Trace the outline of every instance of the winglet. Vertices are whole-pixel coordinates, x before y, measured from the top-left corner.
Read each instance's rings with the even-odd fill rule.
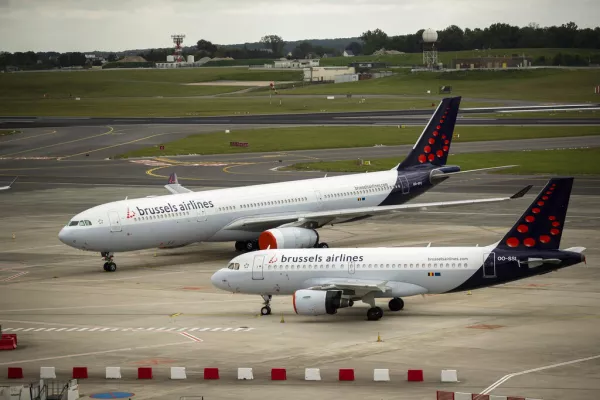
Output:
[[[177,176],[175,172],[172,172],[169,177],[168,184],[179,184]]]
[[[533,186],[534,185],[529,185],[524,188],[510,197],[511,199],[515,199],[523,197]]]

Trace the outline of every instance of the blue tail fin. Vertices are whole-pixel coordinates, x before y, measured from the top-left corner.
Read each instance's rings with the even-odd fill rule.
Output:
[[[411,151],[405,159],[397,166],[396,170],[401,170],[408,167],[428,163],[435,166],[442,166],[446,164],[457,118],[461,97],[455,97],[451,98],[445,98],[441,101],[427,125]]]
[[[505,249],[525,249],[529,248],[555,250],[559,248],[574,178],[569,177],[565,178],[551,178],[536,198],[511,229],[500,242],[497,247]]]

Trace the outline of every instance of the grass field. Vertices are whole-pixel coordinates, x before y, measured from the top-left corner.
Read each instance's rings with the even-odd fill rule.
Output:
[[[540,48],[536,49],[505,49],[475,50],[444,52],[439,52],[438,57],[439,61],[444,63],[445,66],[449,66],[454,58],[464,58],[494,56],[510,56],[514,54],[531,56],[534,60],[541,56],[551,59],[558,53],[574,55],[580,55],[583,59],[592,54],[598,54],[599,50],[589,49],[553,49]],[[408,53],[399,55],[367,56],[359,56],[350,58],[344,57],[340,57],[324,58],[320,60],[321,65],[340,66],[345,66],[352,62],[360,62],[373,61],[384,62],[390,66],[410,66],[421,65],[423,61],[423,57],[422,53]]]
[[[0,130],[0,136],[7,136],[17,134],[22,132],[18,130],[17,130]]]
[[[600,110],[583,110],[581,111],[550,111],[528,112],[516,112],[481,114],[465,114],[462,118],[471,118],[475,119],[480,118],[553,118],[562,119],[585,118],[600,118]]]
[[[368,99],[365,103],[360,103],[358,99],[339,98],[339,99],[288,97],[281,99],[281,105],[275,97],[271,100],[267,97],[254,98],[246,97],[219,97],[215,98],[83,98],[79,101],[72,99],[0,100],[0,115],[27,116],[67,116],[132,117],[202,116],[253,114],[300,113],[316,112],[390,110],[417,108],[431,108],[432,100],[395,98],[391,99],[381,98]],[[461,105],[465,107],[473,107],[484,106],[484,104],[464,101]],[[493,106],[487,102],[485,106]]]
[[[462,170],[466,170],[512,164],[518,165],[518,167],[497,171],[493,173],[515,174],[574,175],[600,175],[600,165],[597,161],[600,156],[600,148],[592,148],[590,149],[576,149],[506,152],[461,154],[451,155],[451,164],[460,166]],[[285,170],[314,170],[326,172],[354,172],[377,171],[391,169],[400,162],[400,158],[384,158],[371,160],[371,166],[359,166],[355,160],[349,160],[329,162],[300,163],[283,169]]]
[[[159,69],[137,70],[103,70],[35,72],[0,74],[0,99],[42,99],[45,93],[51,98],[68,98],[71,93],[73,97],[91,98],[102,97],[196,96],[201,95],[211,95],[244,89],[244,87],[206,86],[188,86],[183,84],[224,80],[243,81],[290,81],[302,79],[302,71],[258,71],[245,68],[182,68],[174,70]]]
[[[214,154],[281,151],[336,148],[369,147],[377,144],[390,145],[413,144],[421,133],[423,127],[408,127],[404,128],[363,126],[340,127],[324,126],[320,127],[303,127],[279,128],[233,131],[229,134],[219,133],[195,135],[165,144],[165,150],[161,151],[158,147],[145,148],[121,155],[118,157],[135,157],[192,154]],[[455,131],[461,136],[453,140],[462,142],[535,138],[596,135],[600,135],[600,127],[573,127],[567,131],[562,127],[517,127],[500,126],[496,127],[461,127]],[[248,148],[230,147],[230,141],[249,142]]]
[[[600,102],[600,96],[594,93],[594,86],[599,84],[600,69],[590,69],[566,70],[562,69],[532,69],[528,70],[481,71],[425,72],[412,73],[408,71],[399,71],[396,75],[384,78],[347,83],[333,84],[319,84],[301,88],[281,90],[280,94],[319,94],[323,95],[334,94],[384,94],[407,95],[425,95],[429,89],[432,94],[437,94],[440,86],[452,86],[452,95],[478,98],[527,100],[549,102]]]

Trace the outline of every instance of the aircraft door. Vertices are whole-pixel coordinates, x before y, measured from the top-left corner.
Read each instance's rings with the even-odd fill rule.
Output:
[[[352,261],[348,263],[348,270],[349,274],[354,274],[355,272],[355,262]]]
[[[118,212],[113,210],[114,211],[109,211],[108,216],[109,214],[110,228],[111,232],[118,232],[122,231],[121,223],[120,218]]]
[[[408,194],[410,190],[410,185],[406,176],[402,175],[399,176],[399,181],[402,187],[402,193],[404,194]]]
[[[318,204],[318,209],[321,210],[323,209],[323,202],[322,195],[320,191],[316,190],[315,193]]]
[[[486,278],[495,278],[496,276],[495,259],[495,253],[484,253],[483,256],[483,277]]]
[[[263,274],[263,267],[265,256],[255,256],[254,259],[252,269],[252,279],[255,280],[260,280],[264,279]]]

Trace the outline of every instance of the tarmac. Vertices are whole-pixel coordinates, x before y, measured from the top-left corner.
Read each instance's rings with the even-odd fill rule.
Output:
[[[148,250],[114,255],[120,269],[113,274],[102,271],[100,254],[79,251],[61,244],[56,235],[72,215],[95,205],[119,199],[167,194],[163,187],[170,172],[177,172],[183,185],[199,190],[323,176],[318,172],[281,172],[277,167],[301,161],[404,156],[411,146],[397,146],[348,149],[116,160],[108,159],[116,154],[198,133],[228,129],[229,125],[175,125],[75,126],[25,129],[21,135],[0,137],[0,185],[20,176],[12,188],[1,193],[0,217],[0,324],[6,333],[18,333],[19,349],[0,353],[0,367],[19,366],[25,370],[24,384],[37,381],[40,367],[55,366],[60,381],[67,381],[74,366],[88,366],[90,378],[79,382],[83,396],[116,390],[133,392],[136,399],[177,399],[199,395],[209,399],[319,398],[340,397],[351,399],[433,399],[437,389],[473,393],[494,387],[490,394],[522,396],[547,400],[595,398],[600,386],[599,316],[600,273],[600,176],[576,177],[561,247],[586,246],[587,263],[531,279],[466,293],[406,298],[405,310],[393,314],[383,301],[384,318],[376,322],[366,321],[366,305],[360,303],[333,316],[309,317],[294,315],[290,297],[274,298],[272,316],[258,316],[262,301],[258,296],[231,295],[211,287],[210,276],[236,255],[232,243],[204,243],[171,250]],[[499,240],[545,183],[549,176],[478,175],[452,178],[419,198],[419,202],[507,196],[532,183],[535,187],[522,199],[510,202],[407,213],[320,229],[320,235],[333,247],[399,246],[486,245]],[[600,146],[600,136],[470,143],[453,142],[452,153],[489,151],[594,147]],[[154,380],[142,383],[136,380],[136,369],[142,365],[154,367]],[[106,381],[103,374],[107,366],[121,366],[124,380]],[[169,381],[170,366],[187,367],[187,381]],[[304,368],[321,368],[323,382],[304,382]],[[337,382],[338,368],[355,368],[356,382]],[[440,383],[441,369],[458,369],[459,383]],[[373,382],[373,368],[390,368],[391,382]],[[220,367],[221,380],[204,382],[202,372],[205,367]],[[288,368],[288,381],[270,382],[270,368]],[[254,368],[255,381],[237,381],[237,367]],[[424,369],[425,382],[406,382],[407,369]],[[0,385],[9,383],[0,370]],[[262,125],[258,123],[236,127],[250,128]]]
[[[36,186],[28,191],[17,185],[2,194],[0,245],[0,323],[6,333],[18,333],[19,349],[1,353],[0,367],[22,366],[26,383],[37,381],[40,367],[55,366],[59,381],[67,381],[74,366],[88,366],[90,378],[79,382],[84,400],[93,394],[117,390],[134,393],[136,399],[178,399],[197,395],[209,399],[319,398],[334,397],[353,399],[433,399],[437,390],[476,393],[490,387],[508,374],[524,372],[499,384],[490,394],[521,396],[546,400],[595,398],[600,386],[599,317],[600,283],[599,277],[600,197],[598,181],[591,178],[576,178],[561,247],[586,246],[587,263],[523,281],[465,293],[407,298],[403,312],[389,312],[383,301],[384,318],[376,322],[366,321],[366,305],[359,303],[330,317],[295,316],[289,296],[273,299],[273,316],[259,316],[261,297],[224,293],[210,286],[210,275],[236,255],[232,243],[205,243],[172,250],[153,250],[115,254],[119,269],[115,274],[102,271],[100,255],[69,248],[58,241],[57,233],[76,211],[119,198],[164,194],[164,187],[104,186],[63,188]],[[535,187],[524,198],[513,202],[410,213],[324,228],[320,235],[333,247],[399,246],[486,245],[499,240],[545,183],[543,178],[481,175],[444,182],[418,201],[451,200],[488,197],[533,183]],[[185,366],[189,378],[183,382],[169,380],[170,366]],[[103,378],[106,366],[121,366],[123,379],[109,382]],[[338,368],[355,368],[356,382],[337,382]],[[440,383],[441,369],[458,369],[459,383]],[[322,382],[304,382],[304,368],[321,368]],[[154,380],[141,382],[135,378],[140,365],[154,368]],[[222,378],[214,382],[201,379],[204,367],[218,367]],[[391,382],[373,382],[373,368],[390,369]],[[406,382],[407,369],[424,369],[425,382]],[[254,368],[254,381],[237,381],[237,367]],[[287,368],[288,381],[269,381],[271,368]],[[0,385],[7,384],[5,372],[0,371]]]

